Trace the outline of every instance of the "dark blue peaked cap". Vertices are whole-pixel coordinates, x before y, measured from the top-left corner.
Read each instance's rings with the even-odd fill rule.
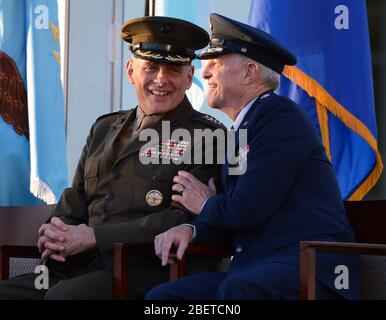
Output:
[[[282,73],[285,65],[295,65],[297,61],[295,56],[292,54],[270,35],[263,31],[245,24],[220,15],[213,12],[210,16],[211,38],[209,48],[203,51],[198,55],[199,59],[209,59],[232,52],[244,55],[264,65],[280,74]]]

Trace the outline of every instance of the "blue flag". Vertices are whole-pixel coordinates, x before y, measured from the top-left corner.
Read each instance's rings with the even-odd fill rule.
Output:
[[[289,1],[275,0],[253,0],[250,7],[249,24],[270,33],[276,38],[298,58],[297,66],[285,68],[279,93],[288,96],[308,112],[319,131],[322,140],[336,173],[342,196],[346,200],[361,200],[377,181],[384,167],[377,146],[377,131],[374,107],[373,88],[369,39],[365,0],[311,0],[293,0]]]
[[[2,170],[0,172],[0,205],[27,205],[41,203],[40,199],[49,204],[55,203],[63,190],[67,185],[67,175],[63,94],[60,79],[60,66],[57,3],[51,0],[0,0],[0,149],[0,162]]]

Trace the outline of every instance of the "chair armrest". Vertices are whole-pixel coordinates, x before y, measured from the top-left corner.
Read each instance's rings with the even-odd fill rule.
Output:
[[[316,300],[316,252],[325,253],[355,253],[365,255],[386,255],[386,245],[380,244],[356,243],[333,242],[313,241],[300,241],[300,299],[309,300]]]
[[[36,246],[30,246],[10,245],[0,245],[0,280],[9,279],[9,261],[10,257],[22,257],[31,258],[40,257],[41,254]]]
[[[169,279],[170,281],[178,279],[186,274],[186,262],[185,258],[188,256],[197,256],[212,257],[225,258],[229,257],[233,255],[233,248],[218,245],[204,244],[189,244],[186,250],[184,255],[181,260],[177,260],[177,262],[169,266]]]
[[[143,255],[148,256],[155,255],[154,249],[154,245],[149,243],[145,244],[115,243],[114,246],[114,267],[113,271],[114,291],[114,298],[119,299],[128,299],[128,257],[131,255]],[[216,245],[196,244],[189,244],[182,259],[177,261],[176,263],[169,266],[169,279],[173,280],[177,279],[185,274],[185,256],[205,256],[224,257],[228,257],[233,254],[233,250],[230,248]]]

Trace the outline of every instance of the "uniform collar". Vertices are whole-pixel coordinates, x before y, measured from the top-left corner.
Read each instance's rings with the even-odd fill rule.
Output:
[[[162,121],[171,121],[171,126],[178,127],[184,127],[183,125],[187,120],[194,110],[190,103],[188,99],[185,94],[184,98],[176,108],[164,114],[153,115],[153,117],[157,117],[158,121],[154,121],[154,127]],[[128,122],[134,121],[137,117],[143,117],[144,113],[138,106],[134,108],[123,113],[121,117],[116,120],[113,125],[116,129],[120,127]]]
[[[112,126],[114,129],[118,129],[120,128],[126,123],[135,119],[136,112],[136,108],[132,109],[124,111],[120,111],[120,116],[116,118],[114,122],[113,121]]]
[[[239,129],[240,125],[248,112],[254,104],[255,102],[267,97],[268,96],[272,93],[272,90],[269,90],[264,92],[257,97],[250,101],[239,113],[233,125],[235,131],[237,131]]]
[[[172,110],[165,114],[165,115],[162,119],[162,121],[170,121],[171,128],[175,127],[179,127],[184,128],[184,123],[189,119],[192,112],[193,112],[193,108],[190,103],[188,99],[185,94],[184,98],[176,108]]]
[[[177,128],[185,128],[185,123],[190,117],[193,109],[186,95],[179,105],[174,109],[166,113],[162,119],[162,120],[154,124],[151,128],[155,130],[159,133],[159,137],[162,137],[163,134],[162,129],[162,121],[170,121],[170,132]],[[115,165],[128,156],[140,150],[143,145],[147,143],[146,141],[140,141],[137,139],[123,150],[121,152],[115,162]],[[133,109],[130,114],[130,115],[126,121],[133,121],[137,113],[136,109]]]
[[[239,113],[235,121],[234,122],[233,126],[235,131],[237,131],[240,125],[246,114],[252,106],[253,104],[257,99],[256,97],[255,99],[251,100]]]
[[[136,121],[134,126],[134,131],[136,131],[141,127],[142,129],[148,127],[146,128],[152,127],[157,123],[163,118],[165,114],[146,115],[140,107],[138,106],[136,110]]]

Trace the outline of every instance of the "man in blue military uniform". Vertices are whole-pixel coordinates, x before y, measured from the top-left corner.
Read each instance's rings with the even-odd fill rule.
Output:
[[[169,252],[172,245],[177,246],[177,258],[181,258],[190,241],[205,242],[216,242],[232,239],[235,250],[228,273],[206,273],[190,276],[153,288],[147,295],[147,299],[296,299],[299,295],[299,240],[354,241],[353,233],[348,222],[332,166],[311,121],[297,105],[289,99],[278,96],[273,92],[279,85],[279,77],[285,65],[294,65],[297,59],[268,34],[250,26],[216,14],[211,14],[210,19],[212,33],[210,47],[201,54],[201,59],[209,59],[202,75],[208,82],[208,102],[211,107],[221,109],[235,121],[234,125],[236,132],[247,129],[247,144],[238,150],[239,160],[236,166],[225,165],[222,169],[222,188],[217,194],[215,189],[200,182],[192,174],[182,171],[174,180],[173,189],[182,192],[172,198],[198,215],[191,225],[183,224],[157,236],[155,240],[155,250],[164,265],[172,262]],[[356,257],[322,254],[317,261],[317,297],[327,299],[359,297],[358,264]],[[335,287],[335,268],[339,265],[346,265],[349,271],[349,286],[344,289]],[[238,176],[237,168],[243,168]]]

